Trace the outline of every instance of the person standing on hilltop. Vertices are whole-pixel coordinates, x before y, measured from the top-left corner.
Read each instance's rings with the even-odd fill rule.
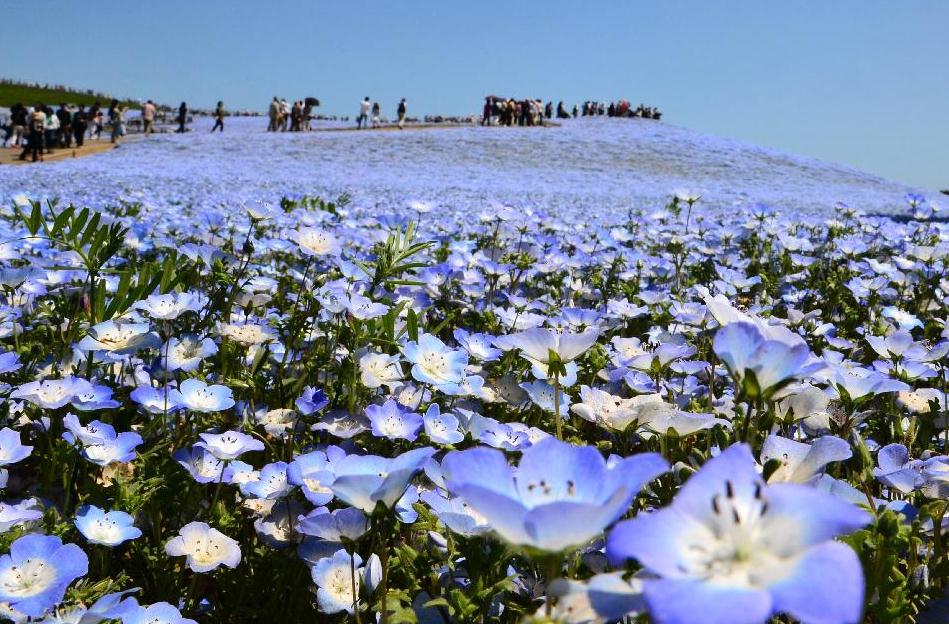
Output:
[[[404,129],[407,111],[406,99],[401,97],[397,110],[398,122],[397,124],[399,129]]]
[[[81,148],[84,144],[85,135],[88,125],[87,116],[82,105],[79,105],[77,109],[72,116],[72,130],[76,146]]]
[[[179,133],[185,133],[188,113],[188,108],[186,102],[182,101],[179,107],[178,112],[177,121],[178,119],[179,126],[176,132]]]
[[[67,148],[71,147],[72,141],[71,115],[65,103],[61,103],[60,108],[56,111],[56,115],[59,121],[59,127],[57,137],[57,144],[62,147]]]
[[[359,114],[357,117],[357,129],[361,129],[365,123],[368,128],[368,117],[372,106],[370,102],[370,98],[367,95],[360,104]]]
[[[267,130],[274,133],[277,129],[280,106],[277,96],[274,96],[270,104],[268,113],[269,115],[269,124]]]
[[[29,115],[28,120],[28,143],[19,156],[20,160],[26,160],[27,153],[32,155],[32,162],[43,161],[44,137],[46,122],[46,115],[44,111],[44,105],[40,102]]]
[[[211,133],[219,129],[223,134],[224,125],[223,120],[225,115],[225,111],[223,101],[218,101],[214,114],[215,118],[215,123],[212,128]]]
[[[377,128],[381,127],[381,107],[378,102],[374,102],[372,106],[372,128]]]
[[[156,105],[149,99],[144,105],[142,110],[143,128],[143,132],[146,136],[152,134],[154,130],[154,123],[156,112]]]

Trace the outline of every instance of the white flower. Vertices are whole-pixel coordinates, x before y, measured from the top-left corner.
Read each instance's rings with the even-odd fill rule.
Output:
[[[222,565],[233,568],[239,564],[241,557],[241,552],[237,541],[227,536],[203,522],[192,522],[181,528],[178,535],[165,544],[165,552],[171,556],[185,556],[187,565],[195,572],[201,573],[211,571]]]
[[[192,378],[182,382],[180,389],[183,405],[191,411],[206,412],[222,411],[234,406],[235,402],[232,396],[232,392],[228,387],[221,385],[208,385],[201,380]]]
[[[392,391],[402,382],[403,378],[402,372],[399,366],[400,359],[399,355],[390,355],[379,353],[367,353],[359,359],[361,382],[366,388],[378,388],[384,385]]]
[[[189,311],[198,312],[207,301],[206,297],[200,293],[182,292],[180,293],[172,293],[151,295],[144,300],[136,302],[133,307],[144,312],[153,318],[164,320],[172,320],[177,318],[182,314]]]
[[[322,229],[309,227],[302,227],[297,230],[289,234],[289,238],[296,243],[304,254],[311,256],[318,256],[337,255],[341,249],[341,243],[333,234]]]
[[[134,352],[140,349],[156,347],[159,342],[158,336],[150,331],[149,325],[144,323],[117,323],[113,321],[105,321],[90,328],[89,334],[78,343],[78,349],[85,351],[104,351],[125,354]]]

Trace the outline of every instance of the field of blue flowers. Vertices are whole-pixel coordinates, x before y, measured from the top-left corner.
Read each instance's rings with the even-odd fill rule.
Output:
[[[818,176],[834,193],[852,190],[853,207],[827,200],[803,182],[795,200],[789,178],[768,188],[746,167],[747,189],[786,208],[742,203],[724,182],[683,162],[638,193],[595,171],[582,183],[583,161],[562,170],[535,162],[538,180],[485,161],[501,134],[461,129],[400,134],[246,138],[256,150],[209,137],[162,137],[82,160],[2,172],[0,188],[10,199],[0,213],[0,617],[15,622],[80,623],[297,622],[468,623],[517,622],[702,624],[913,622],[949,585],[949,277],[949,228],[930,201],[890,183],[738,146],[734,159]],[[536,153],[525,143],[561,141],[578,127],[522,133],[507,153]],[[709,194],[657,190],[693,171]],[[441,134],[466,146],[436,170]],[[330,152],[328,145],[348,140],[365,162]],[[644,133],[682,133],[656,124]],[[278,154],[261,148],[285,140]],[[498,199],[487,200],[494,175]]]

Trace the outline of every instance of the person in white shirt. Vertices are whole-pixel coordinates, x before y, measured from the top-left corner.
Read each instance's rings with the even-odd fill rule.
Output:
[[[357,118],[357,129],[361,129],[364,125],[368,126],[369,115],[371,108],[370,98],[367,95],[361,103],[360,101],[360,107],[359,114]]]

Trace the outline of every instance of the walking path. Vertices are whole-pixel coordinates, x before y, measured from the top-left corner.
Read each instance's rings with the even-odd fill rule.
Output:
[[[50,153],[43,155],[44,162],[53,162],[65,159],[79,157],[107,151],[120,146],[125,142],[136,141],[139,137],[133,136],[126,136],[119,144],[112,144],[109,139],[93,140],[87,140],[83,147],[57,148]],[[18,159],[22,148],[0,148],[0,165],[13,164],[32,164],[30,157],[25,160]]]

